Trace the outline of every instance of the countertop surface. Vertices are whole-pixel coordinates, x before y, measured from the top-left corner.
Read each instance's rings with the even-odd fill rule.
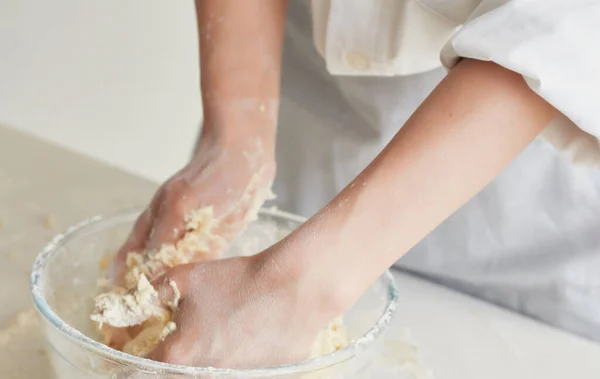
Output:
[[[4,263],[0,267],[0,378],[49,378],[51,370],[43,352],[43,341],[33,320],[28,285],[30,267],[38,251],[54,235],[68,226],[93,215],[131,206],[145,204],[157,186],[153,183],[136,177],[66,150],[4,128],[0,127],[0,256]],[[522,379],[596,378],[600,376],[600,345],[540,324],[534,321],[414,277],[395,272],[399,288],[399,309],[387,342],[386,363],[395,362],[400,369],[391,377],[450,379]],[[416,354],[410,357],[406,355],[407,344],[415,347]]]

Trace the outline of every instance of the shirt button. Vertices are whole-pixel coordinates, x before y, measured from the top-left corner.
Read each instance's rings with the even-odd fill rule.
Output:
[[[358,51],[354,50],[346,53],[345,59],[347,64],[351,67],[360,70],[365,70],[369,68],[370,62],[366,55]]]

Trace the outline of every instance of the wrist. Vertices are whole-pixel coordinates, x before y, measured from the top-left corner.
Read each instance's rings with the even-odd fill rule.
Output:
[[[224,150],[246,152],[250,154],[263,156],[268,159],[274,160],[275,152],[275,141],[278,107],[279,101],[274,99],[247,98],[234,100],[223,100],[209,106],[205,105],[202,131],[196,154],[204,146],[211,146]]]
[[[343,285],[338,279],[337,271],[338,267],[330,269],[324,267],[321,261],[312,261],[301,246],[290,241],[286,240],[253,257],[255,272],[255,277],[262,286],[269,288],[279,296],[291,300],[291,306],[299,306],[299,311],[306,317],[308,322],[321,327],[332,319],[341,315],[347,311],[353,303]]]
[[[351,186],[351,194],[343,192],[318,213],[297,229],[284,240],[264,253],[267,257],[275,262],[280,270],[284,270],[293,281],[308,289],[310,296],[306,296],[309,302],[318,304],[335,317],[347,311],[389,265],[385,266],[376,255],[364,254],[371,249],[378,249],[379,245],[370,238],[365,240],[365,236],[376,235],[378,227],[364,222],[368,219],[361,211],[359,192],[363,192],[363,186]]]

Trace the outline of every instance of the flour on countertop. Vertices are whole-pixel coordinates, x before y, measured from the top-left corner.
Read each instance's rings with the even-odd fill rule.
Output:
[[[384,354],[378,360],[374,368],[379,373],[394,377],[407,377],[411,379],[434,379],[433,371],[424,364],[419,344],[415,342],[409,329],[405,329],[401,337],[398,337],[393,340],[387,338],[384,342]]]
[[[32,307],[16,314],[11,322],[4,329],[0,330],[0,378],[4,379],[43,378],[48,378],[48,372],[50,371],[48,359],[45,354],[45,344],[43,336],[40,332],[40,325],[37,313]]]
[[[54,231],[57,229],[57,218],[55,214],[51,213],[47,213],[44,217],[43,222],[44,225],[47,230]]]
[[[0,346],[8,348],[8,346],[12,340],[14,338],[25,331],[29,330],[31,328],[37,328],[39,325],[39,321],[36,314],[35,310],[32,309],[18,313],[8,327],[0,331]]]

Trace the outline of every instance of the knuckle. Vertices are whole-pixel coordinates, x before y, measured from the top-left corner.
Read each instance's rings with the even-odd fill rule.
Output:
[[[184,264],[175,266],[168,271],[165,276],[165,284],[170,286],[169,282],[172,281],[180,288],[187,284],[191,267],[191,265],[187,264]]]
[[[192,195],[193,195],[191,187],[185,182],[178,181],[171,185],[165,187],[163,198],[160,205],[162,209],[166,209],[171,214],[178,218],[183,219],[189,210],[191,202],[193,199]]]
[[[167,181],[164,186],[162,190],[165,196],[170,197],[178,197],[189,192],[191,188],[190,184],[184,179],[172,179]]]
[[[175,199],[171,204],[170,212],[176,220],[180,220],[183,221],[190,209],[187,201],[183,199],[179,198],[180,199]]]

